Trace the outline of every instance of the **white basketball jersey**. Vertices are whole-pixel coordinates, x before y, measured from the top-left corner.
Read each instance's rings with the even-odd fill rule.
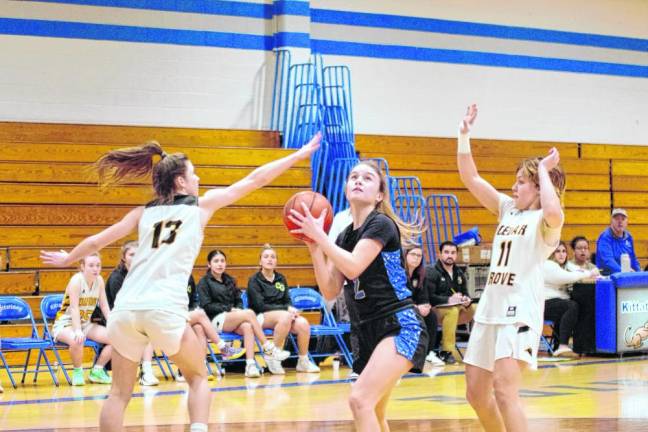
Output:
[[[144,210],[138,226],[139,245],[123,285],[116,298],[114,310],[164,310],[188,317],[188,307],[187,284],[203,239],[203,233],[200,222],[200,213],[197,196],[175,196],[174,203],[165,205],[149,204]]]
[[[490,269],[485,289],[479,301],[474,321],[486,324],[524,324],[541,334],[542,329],[544,305],[544,285],[543,266],[545,261],[557,247],[562,227],[550,228],[544,223],[542,209],[521,211],[515,208],[514,200],[506,195],[500,193],[499,222],[493,242]]]
[[[82,327],[89,324],[92,315],[98,303],[100,293],[99,288],[102,279],[99,275],[90,288],[82,273],[78,272],[72,276],[69,285],[80,284],[80,289],[78,297],[78,306],[80,322]],[[60,323],[65,322],[65,325],[71,325],[70,300],[68,291],[66,290],[60,309],[56,315],[56,321]]]

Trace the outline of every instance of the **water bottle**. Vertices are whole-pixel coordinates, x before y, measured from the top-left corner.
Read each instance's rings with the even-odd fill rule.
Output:
[[[620,257],[621,272],[630,272],[631,268],[630,257],[628,253],[622,253]]]

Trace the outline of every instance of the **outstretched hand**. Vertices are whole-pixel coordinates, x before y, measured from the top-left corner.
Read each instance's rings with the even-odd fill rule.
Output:
[[[541,160],[540,165],[545,167],[549,172],[558,165],[560,161],[560,157],[559,152],[554,146],[550,150],[548,155]]]
[[[467,111],[461,123],[460,128],[460,134],[466,134],[470,132],[472,125],[473,125],[478,113],[478,108],[476,104],[472,104],[468,106]]]
[[[323,210],[318,218],[314,217],[309,210],[308,206],[304,203],[301,203],[303,211],[303,214],[292,208],[288,217],[295,225],[299,227],[298,229],[291,230],[291,233],[302,234],[314,241],[319,236],[326,236],[323,226],[327,213],[327,209]]]
[[[45,251],[41,250],[40,257],[43,263],[49,265],[56,267],[67,267],[67,259],[69,254],[65,250],[55,251]]]
[[[299,149],[297,153],[298,153],[301,159],[305,159],[311,156],[320,146],[321,141],[322,137],[322,132],[317,132],[311,139],[310,141]]]

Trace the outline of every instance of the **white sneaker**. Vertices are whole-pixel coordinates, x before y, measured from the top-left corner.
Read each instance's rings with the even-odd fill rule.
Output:
[[[445,366],[445,362],[439,358],[438,357],[434,351],[430,351],[425,360],[430,363],[434,366]]]
[[[245,377],[250,378],[257,378],[261,376],[260,372],[258,368],[254,363],[246,365],[245,372]]]
[[[578,358],[579,354],[575,353],[571,348],[567,347],[565,348],[559,348],[553,352],[553,356],[555,357],[572,358]]]
[[[312,373],[318,373],[320,372],[320,368],[316,365],[311,362],[308,358],[304,359],[299,359],[296,368],[297,372]]]
[[[284,375],[285,371],[282,366],[280,362],[271,358],[265,358],[269,371],[273,374],[280,375]]]
[[[290,352],[279,348],[270,341],[268,349],[264,349],[264,358],[270,358],[281,362],[285,360],[290,356]]]
[[[155,386],[159,384],[159,381],[155,376],[152,371],[149,370],[142,373],[142,374],[139,381],[141,386]]]

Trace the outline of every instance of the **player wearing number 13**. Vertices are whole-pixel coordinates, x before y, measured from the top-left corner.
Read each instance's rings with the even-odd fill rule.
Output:
[[[479,175],[471,154],[469,132],[477,114],[477,105],[471,105],[460,126],[458,145],[458,165],[461,179],[473,195],[487,209],[498,216],[499,224],[495,233],[489,274],[485,290],[481,297],[474,317],[475,321],[464,360],[466,364],[467,398],[487,431],[527,431],[526,418],[519,399],[519,389],[522,370],[529,366],[534,370],[537,366],[537,353],[543,321],[544,299],[543,264],[558,244],[564,219],[560,198],[565,188],[565,176],[559,165],[559,152],[553,147],[546,157],[525,159],[518,165],[512,198],[499,192]]]
[[[113,369],[113,384],[110,395],[102,409],[100,425],[102,431],[121,430],[125,408],[130,400],[142,352],[148,343],[164,351],[179,366],[189,386],[188,405],[192,431],[206,431],[209,414],[210,396],[204,359],[204,349],[188,322],[188,300],[186,286],[203,239],[203,230],[215,211],[236,201],[255,190],[267,184],[300,160],[308,158],[319,147],[320,137],[319,133],[298,151],[258,168],[243,179],[226,188],[209,190],[199,199],[199,179],[190,160],[182,153],[167,155],[155,141],[139,147],[111,151],[96,162],[99,177],[103,183],[114,183],[151,174],[156,198],[146,206],[133,209],[120,221],[96,235],[86,238],[70,252],[41,252],[44,263],[66,268],[74,262],[126,236],[137,228],[139,246],[108,321],[108,336],[114,348],[112,363]]]

